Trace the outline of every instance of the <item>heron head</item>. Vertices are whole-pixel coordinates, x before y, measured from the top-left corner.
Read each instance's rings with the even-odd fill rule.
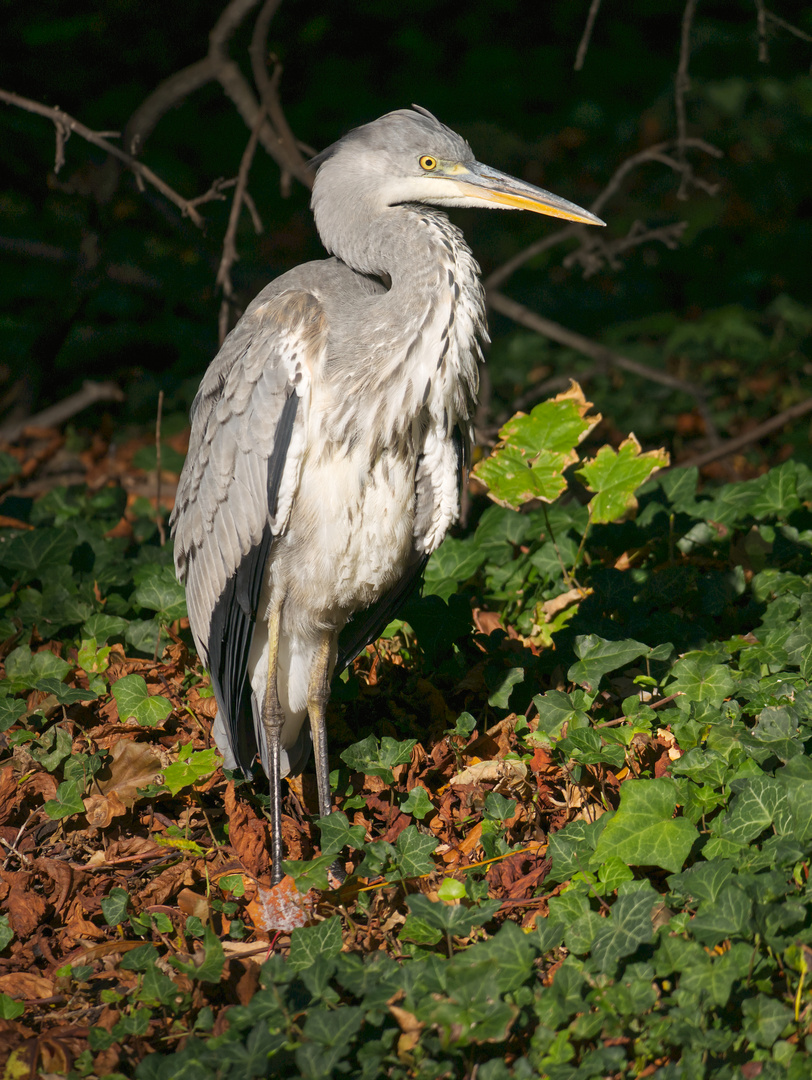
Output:
[[[571,202],[478,162],[466,141],[424,109],[414,105],[411,110],[397,110],[353,130],[313,160],[312,165],[317,171],[313,192],[313,209],[317,216],[326,191],[344,187],[346,199],[372,198],[379,208],[405,203],[426,203],[443,207],[478,207],[504,209],[522,209],[579,223],[605,225],[601,219]]]

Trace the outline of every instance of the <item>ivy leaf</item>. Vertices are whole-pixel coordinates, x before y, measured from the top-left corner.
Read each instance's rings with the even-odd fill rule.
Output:
[[[707,653],[694,652],[686,655],[675,664],[672,670],[674,680],[668,687],[669,693],[681,695],[676,699],[676,706],[684,711],[689,711],[692,703],[707,702],[718,708],[734,691],[735,685],[729,668]]]
[[[107,896],[101,899],[101,907],[105,920],[109,926],[116,926],[122,923],[125,919],[129,902],[129,895],[123,888],[113,887]]]
[[[793,1021],[792,1011],[777,1000],[760,992],[753,998],[746,998],[742,1004],[742,1011],[745,1018],[743,1028],[748,1039],[757,1045],[770,1048]]]
[[[6,569],[19,572],[23,581],[34,579],[47,567],[69,563],[76,544],[76,535],[72,528],[48,528],[40,527],[30,531],[26,531],[15,537],[3,546],[3,564]]]
[[[5,732],[17,722],[27,710],[26,703],[22,700],[10,698],[0,698],[0,732]]]
[[[617,856],[630,866],[658,866],[676,873],[681,869],[699,832],[686,818],[673,818],[677,802],[676,786],[669,778],[626,781],[621,787],[621,800],[619,809],[603,830],[589,865],[595,868],[611,856]]]
[[[407,897],[407,902],[410,912],[424,923],[452,936],[469,936],[473,927],[482,926],[492,918],[501,905],[499,900],[487,901],[475,907],[468,908],[462,905],[454,905],[431,901],[427,896],[419,893]]]
[[[612,907],[610,917],[602,920],[592,948],[592,955],[600,970],[606,972],[610,971],[618,960],[635,952],[639,945],[653,940],[654,934],[651,918],[653,908],[658,899],[658,895],[649,882],[630,882],[620,886],[618,899]],[[623,892],[633,887],[635,891]]]
[[[390,880],[412,878],[431,873],[435,868],[434,861],[429,857],[439,844],[438,839],[420,832],[416,826],[408,826],[398,837],[394,844],[396,855],[396,870],[386,876]]]
[[[319,818],[317,822],[320,831],[322,856],[334,856],[345,847],[359,849],[363,847],[365,840],[365,830],[363,824],[350,825],[347,817],[342,811],[336,811],[324,817]]]
[[[742,888],[732,883],[722,888],[713,901],[707,900],[702,902],[696,915],[690,925],[692,934],[701,944],[712,947],[730,938],[744,934],[749,927],[751,908],[751,902]]]
[[[486,672],[486,682],[490,691],[488,699],[488,704],[494,707],[506,709],[514,686],[524,681],[526,671],[521,667],[513,667],[506,671],[500,669],[492,673]]]
[[[173,796],[179,793],[182,789],[193,786],[216,770],[220,763],[220,759],[215,748],[195,752],[191,752],[191,744],[181,749],[180,760],[172,763],[163,771],[164,783]],[[157,698],[151,697],[148,702],[154,702]],[[158,698],[159,701],[164,702],[164,698]]]
[[[100,695],[92,689],[85,689],[67,686],[57,678],[47,677],[38,680],[37,689],[54,697],[59,705],[68,705],[83,701],[96,700]]]
[[[772,824],[778,810],[780,802],[787,800],[787,788],[773,777],[761,775],[735,782],[740,789],[721,825],[719,834],[732,841],[743,843],[754,839]]]
[[[43,808],[48,817],[54,820],[59,820],[77,814],[84,813],[85,808],[82,798],[84,784],[76,780],[71,780],[61,783],[58,787],[54,799],[45,801]]]
[[[149,695],[146,683],[142,675],[132,674],[119,679],[112,687],[112,693],[117,705],[120,719],[122,723],[133,716],[138,723],[146,727],[156,727],[172,713],[172,704],[161,695]]]
[[[541,449],[529,460],[521,450],[512,446],[503,446],[475,466],[473,473],[487,487],[489,496],[499,505],[517,510],[526,503],[535,499],[551,504],[566,489],[567,483],[563,474],[566,468],[578,459],[576,454],[557,454]]]
[[[54,679],[61,682],[71,669],[70,664],[46,649],[34,653],[26,646],[19,646],[10,653],[5,660],[6,676],[9,681],[11,689],[14,693],[28,689],[39,689],[40,681],[44,679]]]
[[[580,660],[571,666],[567,674],[568,679],[592,691],[596,690],[604,674],[624,667],[640,656],[649,652],[649,647],[644,643],[631,639],[616,641],[606,640],[594,634],[575,637],[575,651]]]
[[[171,622],[186,615],[187,613],[184,587],[180,583],[169,566],[152,567],[150,575],[138,585],[133,595],[135,602],[142,607],[158,612],[165,623]]]
[[[9,919],[7,915],[0,915],[0,951],[1,953],[14,937],[14,933],[10,925]]]
[[[427,793],[425,788],[418,784],[410,790],[407,797],[400,805],[401,812],[412,816],[422,820],[434,811],[434,807]]]
[[[341,921],[338,916],[333,916],[311,927],[296,927],[291,934],[289,965],[293,971],[303,971],[315,964],[320,958],[336,956],[341,952],[342,944]]]
[[[25,1004],[10,997],[4,993],[0,993],[0,1019],[5,1020],[13,1020],[22,1015],[25,1010]]]
[[[528,415],[518,413],[500,429],[500,439],[490,456],[475,466],[473,474],[488,487],[488,494],[499,505],[516,509],[535,498],[550,504],[566,489],[565,469],[579,459],[575,448],[601,420],[600,415],[586,416],[592,404],[587,402],[578,384],[572,381],[570,388],[553,399],[539,404]]]
[[[191,977],[201,981],[215,984],[219,982],[225,963],[225,954],[222,943],[211,928],[206,925],[203,937],[203,954],[199,960],[187,963],[181,961],[175,957],[170,957],[169,961],[176,970]]]
[[[393,768],[397,765],[408,763],[411,757],[412,750],[417,743],[416,739],[398,741],[386,735],[379,741],[373,734],[365,739],[348,747],[340,756],[350,769],[369,775],[380,777],[390,784],[394,782]]]

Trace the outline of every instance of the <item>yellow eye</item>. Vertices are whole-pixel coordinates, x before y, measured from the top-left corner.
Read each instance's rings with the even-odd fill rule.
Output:
[[[431,171],[435,169],[437,165],[437,159],[431,156],[422,156],[419,161],[420,166],[426,171]]]

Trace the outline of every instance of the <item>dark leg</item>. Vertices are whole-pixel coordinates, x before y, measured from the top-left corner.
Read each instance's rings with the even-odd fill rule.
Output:
[[[278,884],[282,878],[282,862],[283,850],[281,820],[281,769],[280,760],[281,734],[284,718],[278,697],[277,678],[280,626],[282,608],[281,604],[272,606],[268,626],[268,667],[265,697],[263,705],[262,721],[266,734],[269,758],[269,778],[272,852],[272,884]]]

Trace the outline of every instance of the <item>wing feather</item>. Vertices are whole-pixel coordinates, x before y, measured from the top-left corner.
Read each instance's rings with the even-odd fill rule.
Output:
[[[319,300],[302,288],[275,293],[272,285],[254,300],[207,370],[194,403],[189,450],[179,485],[172,519],[177,574],[186,583],[190,625],[199,652],[210,671],[219,712],[217,730],[227,736],[226,763],[250,771],[256,752],[247,678],[247,661],[265,572],[274,537],[284,531],[295,496],[305,444],[311,385],[310,372],[316,368],[326,340],[326,325]]]
[[[422,575],[431,553],[439,546],[448,529],[457,519],[459,512],[459,493],[465,465],[465,448],[470,439],[468,432],[456,427],[450,438],[441,438],[430,430],[427,434],[423,453],[418,460],[415,476],[415,552],[414,557],[401,579],[374,604],[356,615],[346,626],[339,637],[336,673],[341,673],[368,644],[376,640],[406,601],[419,586]]]

